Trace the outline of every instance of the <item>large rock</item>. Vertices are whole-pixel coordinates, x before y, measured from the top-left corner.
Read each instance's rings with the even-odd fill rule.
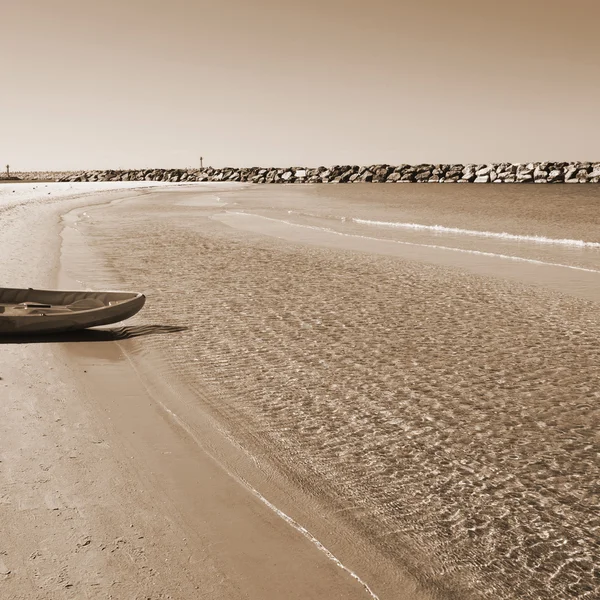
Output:
[[[547,179],[548,182],[551,183],[560,182],[564,181],[564,174],[562,170],[560,169],[554,169],[549,172]]]
[[[415,169],[414,170],[415,174],[418,174],[426,172],[431,173],[433,169],[433,165],[427,164],[420,164],[413,168]]]
[[[389,174],[393,172],[393,167],[389,167],[388,165],[381,165],[375,170],[372,182],[385,182]]]
[[[534,181],[537,183],[541,181],[546,181],[548,177],[549,173],[545,170],[544,171],[541,164],[534,169],[533,176]]]
[[[341,177],[340,180],[341,183],[348,183],[352,181],[353,181],[352,177],[358,178],[358,173],[354,171],[354,168],[350,168],[344,172]]]
[[[471,163],[464,165],[464,166],[462,170],[463,175],[467,173],[473,173],[474,176],[475,174],[477,169],[477,165]]]
[[[420,172],[419,172],[414,176],[414,180],[417,182],[421,182],[428,181],[432,176],[432,174],[430,170],[424,170]]]
[[[568,182],[573,179],[576,181],[575,177],[576,173],[577,175],[578,169],[577,165],[568,165],[565,169],[564,174],[564,178],[565,182]]]
[[[534,165],[530,163],[526,165],[519,165],[517,168],[516,181],[520,183],[524,183],[533,181]]]

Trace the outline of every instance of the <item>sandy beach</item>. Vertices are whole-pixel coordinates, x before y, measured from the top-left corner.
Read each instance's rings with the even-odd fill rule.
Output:
[[[519,599],[594,598],[598,592],[598,376],[600,321],[600,227],[597,186],[528,186],[519,188],[416,186],[245,186],[232,184],[115,186],[108,192],[100,183],[48,188],[0,194],[0,248],[4,286],[134,290],[148,295],[144,310],[124,324],[76,335],[0,340],[0,596],[8,598],[242,598]]]

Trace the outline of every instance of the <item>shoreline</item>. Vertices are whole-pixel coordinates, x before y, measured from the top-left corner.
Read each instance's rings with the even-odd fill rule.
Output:
[[[257,502],[268,509],[278,526],[286,530],[295,530],[297,538],[304,538],[328,562],[354,580],[368,597],[376,599],[395,598],[399,588],[412,600],[431,600],[435,597],[374,546],[367,538],[357,537],[357,531],[336,516],[336,512],[344,508],[322,503],[326,499],[317,497],[300,487],[293,474],[282,471],[277,457],[266,453],[253,454],[233,432],[227,430],[228,421],[212,411],[203,397],[219,397],[220,391],[207,386],[192,389],[191,383],[170,368],[157,349],[142,349],[144,335],[153,335],[151,328],[156,326],[156,336],[160,335],[161,328],[168,329],[169,325],[136,325],[144,316],[141,312],[124,326],[123,337],[115,342],[126,357],[126,361],[148,392],[148,398],[176,430],[191,443],[189,454],[205,455],[219,466],[225,479],[232,479],[239,487],[247,502]],[[80,264],[93,264],[101,279],[119,277],[113,270],[104,271],[102,258],[85,246],[85,235],[72,237],[66,253],[66,271],[74,272]],[[110,206],[100,205],[89,210],[77,209],[68,213],[69,221],[77,221],[75,214],[85,212],[87,218],[102,218],[103,211],[110,210]],[[309,597],[320,584],[315,579],[303,593],[287,591],[285,597]],[[137,414],[120,414],[119,422],[137,423]],[[102,360],[103,368],[114,369],[122,375],[122,366]],[[174,488],[185,489],[185,473],[174,483]],[[136,198],[123,198],[110,203],[125,205]],[[80,345],[72,346],[73,359],[77,360]],[[201,194],[211,194],[214,190],[209,187],[196,190]],[[76,265],[69,270],[69,257],[76,257]],[[361,559],[368,555],[373,559],[364,564]],[[156,423],[150,429],[160,433]],[[316,591],[315,598],[327,597]],[[375,583],[376,594],[370,587],[371,582]],[[340,593],[336,589],[325,594]],[[189,500],[182,498],[183,505]],[[237,546],[239,541],[229,545]]]
[[[133,324],[124,326],[126,339],[112,341],[93,332],[91,336],[74,336],[77,341],[42,343],[34,339],[0,343],[3,385],[11,401],[1,408],[5,434],[0,445],[0,459],[8,470],[0,480],[2,493],[0,524],[6,533],[1,548],[0,583],[11,597],[45,598],[48,594],[67,598],[118,590],[119,597],[128,597],[141,590],[194,599],[202,587],[212,589],[211,597],[246,598],[323,598],[341,594],[348,598],[378,597],[359,576],[333,556],[295,520],[269,502],[243,475],[248,467],[256,469],[252,458],[234,447],[196,408],[184,384],[164,375],[160,357],[140,356],[142,336],[173,333],[164,328]],[[80,263],[56,234],[69,225],[58,218],[50,229],[37,215],[35,230],[29,222],[29,234],[37,233],[46,257],[55,257],[39,268],[38,281],[70,287],[78,283],[70,277]],[[73,199],[47,208],[55,217],[89,209],[89,199]],[[128,194],[97,199],[93,207],[128,199]],[[29,489],[36,468],[48,474]],[[17,458],[14,449],[22,446],[21,438],[28,439]],[[281,498],[290,490],[279,489]],[[258,469],[258,480],[266,481]],[[11,253],[4,253],[10,265]]]

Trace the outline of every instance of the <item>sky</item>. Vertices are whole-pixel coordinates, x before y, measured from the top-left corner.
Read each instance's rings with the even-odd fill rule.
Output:
[[[205,166],[310,166],[342,164],[600,160],[600,2],[596,0],[420,0],[413,2],[386,0],[278,0],[0,0],[0,165],[10,164],[12,170],[59,170],[198,166],[201,155]]]

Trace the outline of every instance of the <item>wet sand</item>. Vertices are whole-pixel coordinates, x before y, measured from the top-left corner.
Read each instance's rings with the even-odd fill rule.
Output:
[[[593,598],[597,593],[598,496],[598,311],[600,226],[594,208],[598,192],[586,190],[565,200],[555,185],[529,199],[547,210],[509,209],[527,202],[526,189],[496,192],[492,186],[479,187],[481,205],[444,185],[445,198],[427,196],[430,186],[358,186],[271,186],[232,189],[145,192],[134,199],[70,211],[64,218],[60,282],[77,282],[78,287],[125,287],[147,292],[148,305],[129,325],[96,336],[97,341],[0,345],[11,366],[3,382],[15,400],[4,407],[15,446],[26,433],[29,446],[2,459],[12,465],[7,507],[26,544],[17,544],[17,566],[5,579],[16,595],[31,587],[40,597],[101,596],[116,585],[115,598],[134,590],[188,598],[219,597],[540,598]],[[42,564],[55,575],[40,579],[25,549],[36,546],[33,526],[14,505],[28,494],[51,547]],[[581,242],[557,244],[389,226],[408,223]],[[69,387],[68,403],[46,405],[53,383]],[[62,527],[53,526],[52,490],[60,479]],[[47,474],[28,486],[46,453],[45,466],[61,465],[61,479]],[[69,589],[58,575],[71,569]],[[24,362],[29,390],[18,376]],[[145,568],[155,573],[151,589]],[[33,394],[27,414],[21,405]],[[65,446],[77,456],[66,460]]]

